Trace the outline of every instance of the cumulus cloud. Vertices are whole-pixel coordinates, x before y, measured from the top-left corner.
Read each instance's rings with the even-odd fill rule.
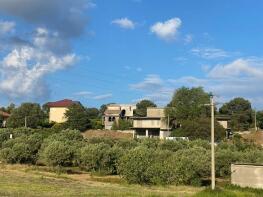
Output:
[[[0,35],[3,34],[5,34],[13,32],[15,28],[15,24],[16,26],[15,22],[11,21],[0,21]]]
[[[167,81],[162,79],[161,78],[159,75],[155,75],[151,74],[146,76],[143,81],[135,84],[130,84],[130,88],[133,90],[142,92],[144,94],[143,98],[139,98],[135,100],[147,99],[151,100],[158,104],[159,105],[163,106],[167,104],[168,101],[171,97],[173,93],[174,89],[167,84]]]
[[[178,29],[179,29],[182,23],[181,19],[179,18],[173,18],[164,22],[158,22],[151,26],[150,31],[160,38],[166,41],[170,41],[175,40],[178,33]]]
[[[202,58],[205,59],[215,59],[229,57],[230,55],[230,53],[225,51],[221,49],[216,48],[212,48],[206,47],[208,48],[193,48],[191,51],[192,54]]]
[[[45,97],[48,89],[43,79],[47,74],[54,72],[58,70],[63,69],[73,64],[75,60],[75,56],[73,54],[60,57],[58,57],[51,53],[43,53],[37,49],[29,47],[23,47],[19,49],[15,49],[8,54],[3,60],[0,64],[1,80],[0,87],[0,91],[8,96],[12,98],[36,98]]]
[[[47,98],[50,92],[45,78],[51,73],[67,68],[75,63],[78,58],[72,51],[71,42],[74,39],[82,35],[85,31],[87,23],[87,17],[86,10],[96,5],[90,0],[76,0],[78,1],[65,0],[0,0],[0,13],[15,18],[28,24],[30,28],[26,32],[25,30],[18,32],[20,29],[15,29],[15,23],[11,22],[0,22],[0,32],[7,32],[0,41],[0,46],[4,46],[5,52],[2,51],[2,60],[0,60],[0,88],[1,94],[9,97],[13,99],[18,99],[22,100],[29,99],[39,99]],[[10,36],[9,32],[16,32]]]
[[[87,19],[84,13],[88,7],[94,5],[91,1],[87,0],[78,0],[76,1],[68,0],[10,0],[0,0],[0,12],[8,14],[14,16],[18,17],[31,24],[34,24],[38,26],[42,26],[53,30],[58,32],[62,35],[66,37],[76,37],[80,35],[84,32],[87,21]]]
[[[223,65],[221,64],[217,65],[211,70],[210,71],[208,75],[213,78],[240,77],[250,77],[263,78],[263,60],[253,59],[244,59],[240,58],[228,64]]]
[[[127,29],[134,29],[135,27],[135,23],[131,20],[127,18],[119,18],[121,19],[116,19],[111,22],[113,24],[117,25],[122,28]]]
[[[136,84],[129,85],[133,90],[142,91],[144,95],[143,98],[156,99],[157,102],[161,102],[165,105],[170,101],[173,93],[175,89],[184,86],[191,87],[195,87],[202,86],[207,92],[211,92],[210,91],[219,96],[218,101],[221,102],[225,102],[235,97],[244,97],[248,99],[252,102],[254,106],[263,108],[262,92],[263,92],[263,58],[240,58],[228,63],[215,65],[204,71],[204,77],[186,76],[174,79],[164,79],[157,75],[146,76],[146,77],[143,81]]]

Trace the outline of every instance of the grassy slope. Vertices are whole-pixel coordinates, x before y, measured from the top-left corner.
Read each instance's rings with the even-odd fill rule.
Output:
[[[26,197],[36,196],[109,196],[119,197],[128,196],[134,197],[135,196],[191,196],[202,189],[198,188],[188,187],[177,187],[173,186],[169,187],[150,187],[135,185],[130,185],[113,182],[121,182],[114,177],[107,177],[103,178],[99,177],[93,177],[88,174],[60,175],[53,173],[47,172],[37,169],[37,170],[32,167],[21,166],[17,165],[11,166],[1,166],[0,175],[0,196],[28,196]]]
[[[226,187],[222,190],[217,190],[216,192],[212,192],[203,188],[197,188],[185,186],[152,187],[135,185],[130,185],[123,183],[118,177],[108,176],[104,177],[92,176],[86,173],[74,174],[61,174],[59,175],[55,173],[49,172],[43,167],[34,167],[18,165],[0,165],[0,196],[25,196],[29,197],[36,196],[46,197],[53,196],[101,196],[119,197],[128,196],[132,197],[147,196],[156,197],[171,196],[185,197],[189,196],[200,197],[258,197],[263,196],[263,190],[243,189],[235,187]]]

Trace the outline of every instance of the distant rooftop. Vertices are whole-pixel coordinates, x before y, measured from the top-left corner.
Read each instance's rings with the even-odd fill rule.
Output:
[[[10,117],[10,114],[6,112],[2,111],[0,111],[0,116],[6,117]]]
[[[79,102],[77,101],[73,101],[69,99],[65,99],[63,100],[52,102],[47,103],[48,107],[68,107],[72,105],[73,104],[79,104]]]

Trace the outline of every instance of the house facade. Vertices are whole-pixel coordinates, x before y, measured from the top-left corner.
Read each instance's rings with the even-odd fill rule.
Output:
[[[2,117],[3,121],[1,126],[3,127],[7,127],[6,126],[7,119],[11,116],[9,113],[2,111],[0,111],[0,116]]]
[[[231,117],[226,115],[218,115],[215,117],[217,121],[224,129],[228,129],[229,127],[229,123],[231,119]]]
[[[147,137],[156,137],[162,139],[163,139],[170,136],[171,132],[171,128],[169,128],[167,119],[166,119],[164,111],[164,108],[147,108],[147,116],[145,117],[135,117],[133,118],[133,122],[134,136],[138,138]]]
[[[104,113],[104,126],[106,130],[110,130],[111,129],[114,122],[119,120],[119,118],[127,120],[132,119],[134,114],[134,110],[136,109],[136,105],[128,104],[109,104],[106,109]]]
[[[66,119],[65,114],[69,107],[73,104],[79,104],[79,102],[70,100],[69,99],[65,99],[63,100],[58,101],[54,102],[51,102],[47,103],[47,105],[49,108],[49,122],[62,123],[67,121],[67,117]]]

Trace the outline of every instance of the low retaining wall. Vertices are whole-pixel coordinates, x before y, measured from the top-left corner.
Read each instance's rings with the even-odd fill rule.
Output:
[[[231,167],[231,183],[242,187],[263,188],[263,165],[244,164],[232,164]]]

